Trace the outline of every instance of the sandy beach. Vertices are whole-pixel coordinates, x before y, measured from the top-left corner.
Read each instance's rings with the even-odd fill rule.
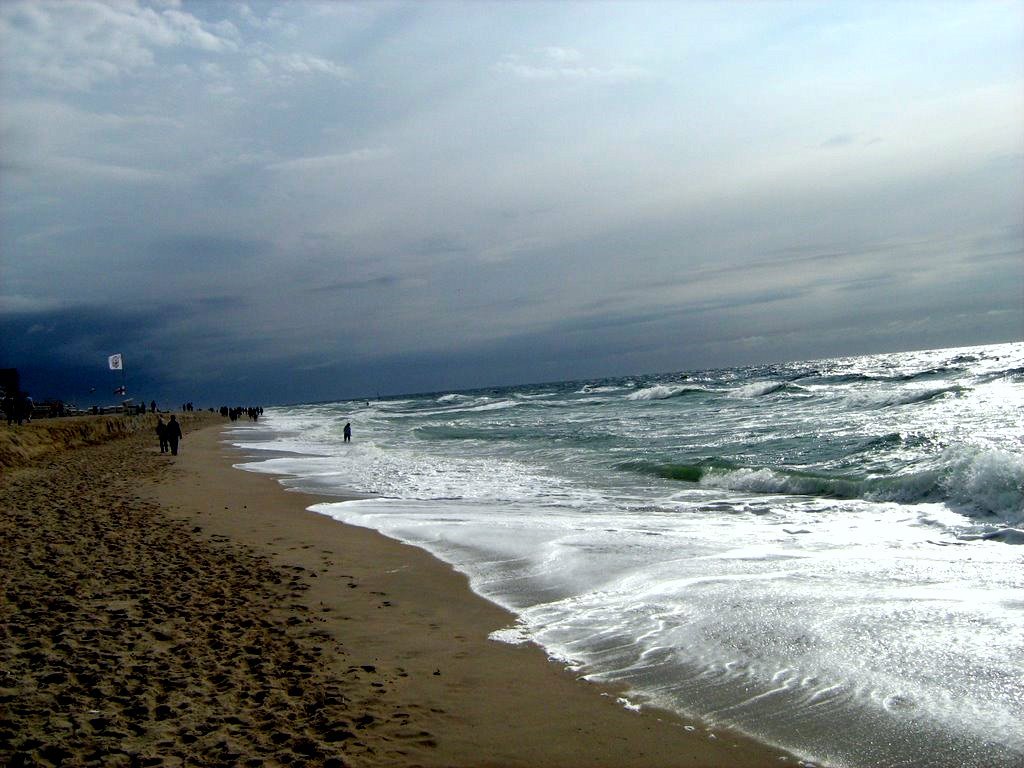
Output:
[[[310,512],[305,507],[324,499],[286,491],[273,479],[232,468],[243,457],[222,444],[219,418],[187,424],[180,456],[161,455],[148,429],[100,444],[43,454],[3,470],[0,491],[3,590],[0,605],[0,763],[7,765],[390,766],[797,766],[796,758],[738,736],[650,711],[639,714],[616,704],[616,692],[599,689],[549,661],[538,648],[491,642],[488,633],[511,624],[514,617],[470,592],[465,578],[424,552]]]

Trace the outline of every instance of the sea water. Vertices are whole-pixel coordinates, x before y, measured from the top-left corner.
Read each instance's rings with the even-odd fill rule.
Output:
[[[732,727],[822,764],[838,766],[1023,766],[1024,754],[1024,342],[991,346],[820,360],[806,362],[269,408],[257,429],[240,423],[230,439],[251,453],[244,469],[277,474],[287,487],[320,494],[360,493],[360,500],[316,504],[316,511],[426,549],[467,574],[475,592],[513,611],[519,622],[494,636],[497,640],[535,642],[591,679],[626,685],[632,706],[658,706],[715,727]],[[353,423],[353,443],[341,441],[345,422]]]

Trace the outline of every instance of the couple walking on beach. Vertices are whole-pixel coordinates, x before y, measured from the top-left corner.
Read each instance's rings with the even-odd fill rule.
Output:
[[[169,449],[172,455],[177,455],[178,451],[178,442],[183,436],[180,426],[176,419],[175,415],[171,415],[168,423],[165,423],[162,416],[158,416],[156,431],[160,444],[160,449],[161,453],[165,453]]]

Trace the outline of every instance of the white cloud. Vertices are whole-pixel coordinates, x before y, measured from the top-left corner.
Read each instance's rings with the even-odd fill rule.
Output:
[[[46,160],[46,166],[52,170],[63,173],[92,178],[96,180],[129,183],[151,182],[166,178],[166,174],[153,170],[128,166],[122,164],[101,162],[79,157],[53,157]]]
[[[577,50],[572,48],[552,47],[548,47],[542,50],[546,56],[552,60],[564,63],[574,63],[583,60],[583,55]]]
[[[10,102],[0,116],[0,132],[6,137],[5,156],[17,159],[18,167],[30,173],[40,171],[52,180],[60,178],[60,174],[71,173],[77,178],[90,176],[111,181],[148,181],[161,177],[159,172],[146,169],[159,164],[152,149],[163,145],[167,135],[183,130],[181,117],[156,114],[116,114],[108,112],[92,112],[53,100]]]
[[[499,242],[493,245],[483,247],[480,252],[480,258],[482,262],[496,263],[513,260],[525,254],[539,251],[554,244],[552,240],[539,237],[526,237],[517,239]]]
[[[347,81],[353,78],[353,71],[349,68],[324,58],[309,54],[294,52],[290,53],[268,53],[256,58],[250,59],[250,68],[254,73],[266,75],[270,75],[276,72],[285,76],[302,75],[324,75]]]
[[[267,165],[268,170],[289,172],[296,171],[325,171],[348,165],[373,161],[387,157],[393,154],[391,150],[384,148],[364,148],[345,153],[297,158]]]
[[[56,310],[62,307],[63,302],[56,298],[41,298],[15,294],[9,295],[0,295],[0,315],[33,314]]]
[[[621,63],[590,63],[581,51],[571,48],[550,46],[538,50],[529,55],[509,54],[493,68],[498,72],[514,76],[525,80],[542,81],[579,81],[608,84],[627,82],[645,77],[650,74],[645,68],[636,65]]]
[[[193,15],[171,8],[160,11],[131,2],[110,4],[89,0],[75,3],[38,1],[4,3],[0,8],[0,37],[5,41],[1,50],[3,69],[26,77],[36,84],[58,89],[87,90],[101,82],[128,75],[155,65],[155,50],[180,46],[218,53],[237,50],[238,31],[229,23],[206,24]]]
[[[257,78],[266,78],[271,76],[272,71],[266,62],[258,58],[251,58],[248,63],[249,71],[251,75]]]
[[[161,15],[164,22],[177,33],[176,43],[212,52],[221,52],[237,50],[238,30],[229,21],[223,21],[210,25],[206,25],[193,15],[175,10],[167,10]]]

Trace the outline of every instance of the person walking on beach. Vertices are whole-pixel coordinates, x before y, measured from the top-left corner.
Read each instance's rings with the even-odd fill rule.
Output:
[[[172,455],[177,455],[178,451],[178,442],[183,436],[180,426],[176,419],[175,415],[171,415],[168,423],[165,428],[165,432],[166,438],[169,444]]]
[[[347,422],[343,430],[343,434],[344,442],[347,443],[351,441],[351,427],[350,422]]]
[[[158,421],[156,427],[156,433],[158,437],[160,446],[160,452],[165,454],[168,450],[167,426],[163,420],[162,416],[158,416]]]

